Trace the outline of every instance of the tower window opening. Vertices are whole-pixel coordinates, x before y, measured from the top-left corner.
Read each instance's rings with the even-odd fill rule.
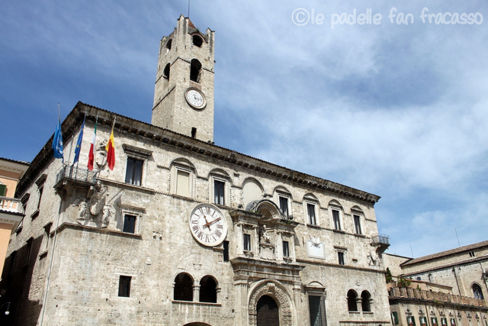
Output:
[[[163,77],[169,80],[170,76],[170,64],[168,63],[165,67],[163,71]]]
[[[215,279],[210,276],[206,276],[201,279],[200,284],[199,302],[205,302],[216,303],[217,301],[217,283]]]
[[[203,42],[202,38],[198,35],[193,35],[192,39],[193,43],[193,45],[200,47],[201,47],[201,46]]]
[[[192,127],[191,132],[191,137],[194,138],[196,137],[197,129],[198,128]]]
[[[201,70],[202,66],[200,62],[196,59],[192,59],[191,61],[190,68],[190,79],[195,82],[199,82],[200,78]]]
[[[174,284],[174,300],[194,301],[193,300],[193,280],[191,276],[189,274],[185,273],[181,273],[176,276]]]
[[[167,51],[171,50],[172,44],[172,39],[169,39],[166,44],[166,48],[169,50]]]

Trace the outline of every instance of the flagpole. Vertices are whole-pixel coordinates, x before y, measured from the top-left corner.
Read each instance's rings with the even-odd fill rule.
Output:
[[[57,103],[58,107],[58,125],[60,130],[59,131],[61,135],[61,146],[63,146],[62,133],[61,123],[60,116],[60,104],[59,102]],[[62,164],[65,165],[63,150],[61,148],[62,158]],[[68,163],[69,164],[70,157],[69,156]],[[71,156],[71,153],[70,154]]]

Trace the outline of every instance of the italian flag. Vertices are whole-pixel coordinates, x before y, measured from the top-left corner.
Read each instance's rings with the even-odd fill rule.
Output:
[[[95,122],[95,124],[93,136],[92,141],[90,147],[88,163],[88,168],[90,171],[93,170],[94,158],[94,151],[96,140],[96,136],[97,122]]]
[[[107,160],[108,166],[110,170],[113,170],[115,163],[115,153],[114,134],[114,129],[115,119],[113,124],[109,140],[105,148],[107,152]]]

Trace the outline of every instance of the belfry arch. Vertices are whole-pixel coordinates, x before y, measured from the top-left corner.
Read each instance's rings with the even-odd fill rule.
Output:
[[[279,322],[279,326],[289,326],[293,325],[293,310],[291,298],[286,289],[278,282],[270,280],[264,280],[257,283],[250,292],[248,308],[249,316],[249,326],[257,326],[257,314],[258,316],[257,308],[259,300],[266,296],[272,298],[276,303],[278,307]]]

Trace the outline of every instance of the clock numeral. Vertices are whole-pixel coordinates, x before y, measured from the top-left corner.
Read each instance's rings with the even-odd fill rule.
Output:
[[[216,241],[218,238],[215,237],[215,235],[210,236],[212,237],[213,241]]]
[[[220,230],[216,230],[215,233],[216,236],[219,237],[223,234],[222,233]]]
[[[223,225],[222,224],[218,224],[217,227],[217,228],[222,230],[223,229]]]
[[[191,222],[193,224],[198,224],[198,219],[192,219]]]
[[[196,225],[195,224],[192,228],[195,233],[197,233],[199,231],[199,227]]]
[[[203,234],[204,236],[203,232],[199,231],[197,235],[197,237],[201,240],[203,240]]]
[[[205,242],[209,242],[209,240],[210,240],[208,235],[205,235]]]

